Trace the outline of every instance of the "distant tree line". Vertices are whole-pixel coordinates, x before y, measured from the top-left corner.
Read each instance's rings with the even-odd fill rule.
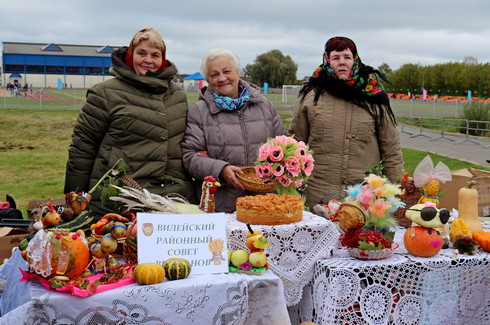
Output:
[[[403,65],[396,70],[392,71],[386,63],[381,64],[377,69],[386,74],[390,83],[385,83],[385,87],[388,92],[397,93],[405,93],[409,92],[419,94],[422,87],[427,90],[429,95],[437,94],[441,96],[445,95],[458,96],[466,96],[469,89],[472,93],[473,97],[489,97],[490,91],[490,63],[478,63],[477,59],[473,57],[466,57],[463,62],[453,62],[436,64],[431,66],[423,66],[419,64],[408,63]]]
[[[272,88],[282,87],[284,85],[295,85],[299,83],[296,77],[297,69],[298,66],[289,55],[285,55],[279,50],[275,49],[265,53],[261,54],[257,56],[253,64],[246,65],[242,72],[243,78],[251,81],[261,87],[266,83]]]
[[[490,63],[479,63],[475,57],[469,56],[464,58],[464,62],[456,62],[442,63],[429,66],[423,66],[419,64],[408,63],[395,70],[391,69],[387,63],[383,63],[377,68],[387,76],[389,83],[384,83],[386,90],[391,93],[405,93],[420,94],[422,87],[427,90],[428,95],[436,95],[467,96],[469,89],[473,97],[480,97],[485,98],[490,97]],[[298,66],[289,55],[284,55],[280,50],[274,49],[257,56],[253,64],[247,64],[242,71],[242,77],[261,87],[266,83],[272,88],[277,88],[286,85],[296,85],[301,84],[302,80],[297,80],[296,74]]]

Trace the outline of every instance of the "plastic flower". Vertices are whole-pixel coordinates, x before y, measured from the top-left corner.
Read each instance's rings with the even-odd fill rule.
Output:
[[[276,136],[275,141],[283,146],[287,146],[291,144],[295,144],[296,142],[297,141],[292,138],[287,136],[282,135],[284,136]],[[304,143],[303,144],[304,146]]]
[[[301,172],[301,167],[300,160],[297,158],[293,156],[290,156],[285,162],[285,166],[286,168],[291,174],[294,177],[298,176]]]
[[[359,202],[365,209],[368,209],[370,203],[373,199],[374,195],[373,190],[372,192],[368,186],[364,186],[362,187],[361,188],[361,192],[355,197]]]
[[[265,180],[271,180],[276,182],[284,187],[289,187],[300,188],[312,173],[314,165],[314,161],[312,153],[304,142],[295,140],[293,137],[283,135],[268,139],[259,149],[258,158],[255,169],[257,176]]]
[[[250,262],[246,262],[240,265],[239,266],[240,269],[245,270],[252,270],[253,268],[253,267]]]
[[[259,165],[255,166],[256,175],[261,178],[270,178],[268,177],[272,176],[272,165],[269,163],[267,163],[263,165]]]
[[[373,203],[369,205],[368,210],[373,217],[379,218],[383,217],[391,208],[392,207],[388,200],[377,198]]]
[[[391,214],[395,212],[399,207],[404,207],[405,204],[396,196],[401,195],[401,187],[397,184],[392,184],[385,178],[374,174],[370,174],[364,178],[364,183],[349,186],[346,191],[347,196],[344,201],[355,204],[363,209],[366,215],[366,221],[370,226],[378,227],[376,226],[392,228],[396,226],[396,221]]]
[[[357,185],[352,185],[347,187],[346,191],[348,195],[348,197],[352,197],[353,198],[360,194],[361,190],[361,184],[355,184]]]
[[[284,175],[277,177],[277,181],[282,185],[285,187],[287,187],[291,185],[292,183],[291,179],[288,179],[290,178],[284,176]]]
[[[260,147],[259,150],[259,160],[265,160],[268,158],[272,151],[272,145],[268,143],[266,143],[266,144]]]
[[[369,174],[364,180],[369,186],[369,187],[373,189],[378,188],[384,186],[386,179],[380,176],[373,174]]]
[[[282,176],[284,174],[285,170],[285,166],[281,164],[274,164],[273,166],[272,173],[276,178]]]
[[[272,162],[281,162],[284,157],[284,154],[283,149],[281,146],[277,145],[271,148],[271,152],[270,153],[269,158],[271,161]]]
[[[386,183],[384,187],[385,188],[384,192],[384,196],[387,197],[391,197],[399,195],[402,193],[401,187],[399,185],[388,183]]]
[[[312,155],[308,155],[300,161],[303,163],[302,168],[306,176],[311,176],[312,171],[314,166],[313,161],[314,161]]]

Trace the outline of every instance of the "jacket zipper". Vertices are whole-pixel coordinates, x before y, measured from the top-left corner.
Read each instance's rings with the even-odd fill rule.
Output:
[[[245,166],[250,166],[248,153],[248,149],[249,145],[247,139],[248,139],[246,129],[244,124],[242,111],[240,108],[237,112],[240,124],[240,129],[241,127],[242,134],[244,141],[244,146],[245,162]]]

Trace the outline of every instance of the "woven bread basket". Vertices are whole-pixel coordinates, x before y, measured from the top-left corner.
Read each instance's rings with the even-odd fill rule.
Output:
[[[264,181],[258,177],[256,175],[255,171],[255,167],[251,166],[246,167],[242,167],[243,174],[236,174],[237,178],[246,190],[257,193],[269,193],[274,191],[274,185],[271,183],[264,183]]]
[[[337,215],[340,227],[343,231],[347,231],[353,229],[357,229],[361,228],[365,225],[366,221],[366,217],[364,211],[359,207],[355,205],[347,203],[342,203],[337,211]]]

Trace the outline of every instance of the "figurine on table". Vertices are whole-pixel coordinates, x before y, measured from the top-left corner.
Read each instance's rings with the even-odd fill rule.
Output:
[[[434,167],[431,157],[428,154],[417,166],[414,172],[414,176],[413,177],[415,186],[420,188],[422,191],[422,195],[417,203],[422,204],[428,202],[433,202],[437,206],[439,206],[439,196],[440,184],[452,180],[451,172],[445,163],[440,162]]]

